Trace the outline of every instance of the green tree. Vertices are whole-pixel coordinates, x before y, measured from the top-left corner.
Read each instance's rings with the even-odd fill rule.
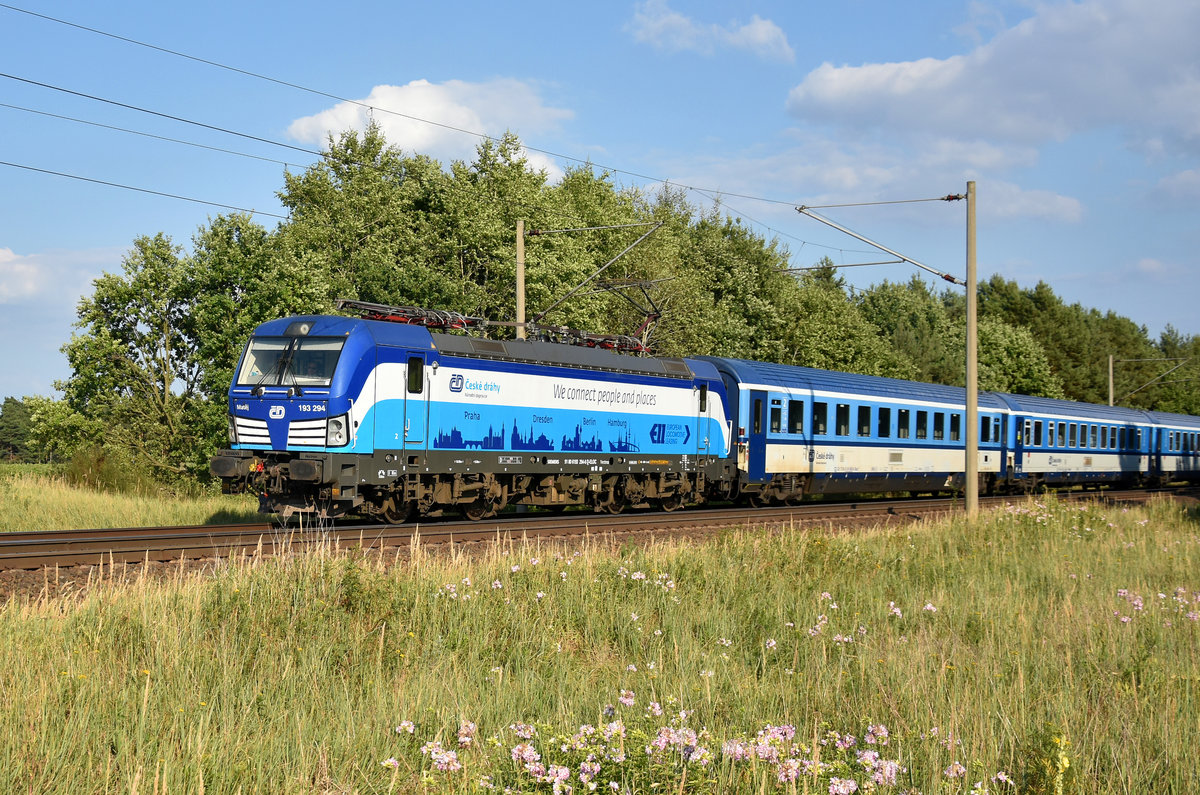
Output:
[[[840,279],[836,278],[833,263],[825,257],[821,262],[823,270],[804,272],[798,280],[797,291],[786,328],[788,353],[783,362],[838,371],[899,378],[911,378],[914,374],[912,364],[885,341],[879,330],[847,295]]]
[[[180,250],[165,235],[138,238],[122,262],[122,275],[106,274],[95,280],[93,295],[79,302],[77,332],[64,348],[72,368],[72,378],[60,385],[69,408],[85,417],[103,422],[104,434],[98,442],[134,451],[140,463],[170,477],[195,471],[199,467],[194,448],[196,428],[194,409],[201,372],[191,313],[194,303],[185,263],[180,258]]]
[[[1107,360],[1109,355],[1125,360],[1145,360],[1159,355],[1144,328],[1112,312],[1104,313],[1075,304],[1066,305],[1044,281],[1030,289],[1022,289],[1014,282],[995,276],[979,287],[979,311],[981,317],[994,317],[1013,326],[1027,328],[1045,351],[1052,371],[1062,384],[1064,395],[1070,399],[1102,404],[1107,403]],[[1145,383],[1153,378],[1153,368],[1140,361],[1131,361],[1121,372],[1132,382]],[[1155,391],[1148,391],[1134,396],[1128,405],[1152,408],[1156,395]],[[962,300],[954,295],[955,303]]]
[[[26,402],[13,397],[6,397],[0,407],[0,459],[19,460],[27,460],[30,453],[30,411]]]

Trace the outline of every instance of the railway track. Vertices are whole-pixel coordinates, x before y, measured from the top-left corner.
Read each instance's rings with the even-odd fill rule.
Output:
[[[208,559],[300,553],[320,548],[379,550],[421,544],[487,542],[518,537],[558,539],[587,535],[654,533],[684,534],[737,526],[790,524],[840,527],[897,523],[961,512],[961,499],[922,499],[816,503],[755,509],[735,507],[701,509],[667,513],[640,512],[615,515],[587,513],[539,514],[511,514],[481,522],[453,521],[396,525],[327,525],[308,527],[281,527],[267,523],[248,524],[0,533],[0,571]],[[1157,492],[1136,491],[1126,492],[1105,491],[1060,495],[1060,499],[1083,498],[1140,501]],[[981,505],[1001,505],[1013,498],[998,497],[981,500]]]

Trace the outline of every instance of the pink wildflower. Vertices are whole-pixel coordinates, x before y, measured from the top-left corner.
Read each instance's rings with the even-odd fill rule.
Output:
[[[461,722],[458,734],[458,740],[460,747],[468,747],[473,743],[477,728],[476,724],[465,720]]]
[[[966,768],[956,760],[948,767],[944,770],[944,775],[949,778],[960,778],[966,774]]]
[[[518,722],[509,726],[509,729],[513,731],[519,738],[526,739],[531,739],[536,736],[536,728],[531,725]]]
[[[520,743],[513,747],[511,751],[511,756],[514,761],[521,762],[528,764],[540,761],[540,755],[532,745],[528,743]]]

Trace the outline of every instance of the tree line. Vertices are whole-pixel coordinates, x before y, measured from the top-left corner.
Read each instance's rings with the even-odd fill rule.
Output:
[[[604,272],[611,289],[581,291],[544,318],[543,323],[609,333],[629,333],[645,320],[646,296],[617,286],[642,285],[661,314],[648,339],[662,356],[720,355],[962,386],[965,353],[964,296],[952,289],[938,294],[919,278],[852,292],[826,258],[813,270],[793,272],[787,248],[718,209],[689,205],[683,192],[666,187],[651,194],[615,185],[610,175],[585,165],[569,169],[557,183],[529,167],[513,134],[481,143],[472,162],[442,163],[389,146],[377,127],[332,137],[322,159],[298,174],[287,173],[278,195],[290,217],[269,230],[244,214],[218,215],[199,228],[188,251],[163,234],[137,238],[116,272],[103,274],[78,306],[75,332],[64,348],[72,374],[57,386],[63,397],[7,398],[0,413],[0,457],[79,462],[87,469],[137,473],[138,482],[187,485],[206,478],[208,457],[227,443],[226,392],[245,340],[259,322],[291,314],[332,312],[337,298],[450,310],[495,320],[512,320],[515,309],[515,227],[520,218],[528,230],[585,230],[529,237],[525,246],[527,301],[531,316],[550,307],[646,230],[627,225],[656,222],[662,225]],[[1157,341],[1127,318],[1065,303],[1044,282],[1027,289],[997,276],[979,286],[980,388],[1107,403],[1107,358],[1142,360],[1191,357],[1183,372],[1197,374],[1200,339],[1168,328]],[[1200,415],[1200,382],[1177,375],[1121,400],[1126,405]],[[1164,368],[1152,360],[1120,364],[1118,397],[1155,378]]]

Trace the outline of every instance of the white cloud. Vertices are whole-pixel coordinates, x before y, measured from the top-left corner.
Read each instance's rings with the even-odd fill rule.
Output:
[[[1142,275],[1150,277],[1158,277],[1164,275],[1170,270],[1169,266],[1159,260],[1152,258],[1142,258],[1134,265],[1134,269]]]
[[[560,123],[573,117],[573,111],[547,106],[534,86],[514,79],[501,78],[482,83],[453,80],[438,84],[418,79],[402,86],[382,85],[374,87],[368,96],[357,103],[343,102],[319,113],[295,120],[287,131],[295,140],[323,144],[329,134],[336,135],[348,129],[363,130],[372,118],[380,127],[389,142],[407,151],[430,155],[444,162],[472,159],[481,134],[495,136],[511,130],[523,138],[557,129]],[[553,178],[563,173],[550,157],[535,152],[526,152],[532,168],[545,168]]]
[[[966,54],[904,62],[840,66],[826,63],[811,72],[790,94],[787,107],[796,116],[815,121],[871,126],[901,132],[937,132],[945,137],[978,138],[1027,144],[1063,139],[1079,131],[1112,126],[1127,130],[1135,139],[1159,136],[1200,149],[1200,50],[1195,43],[1195,32],[1200,29],[1200,5],[1191,0],[1092,0],[1088,2],[1051,2],[1038,5],[1034,15]]]
[[[692,51],[707,55],[726,48],[746,51],[765,59],[790,63],[795,60],[795,54],[784,32],[776,23],[753,14],[750,23],[742,24],[732,22],[725,26],[700,23],[671,9],[665,0],[646,0],[635,9],[633,20],[629,26],[635,40],[668,51]]]
[[[104,268],[119,265],[121,253],[120,249],[96,249],[75,251],[55,250],[29,255],[19,255],[9,248],[0,248],[0,304],[27,304],[34,301],[44,302],[48,306],[74,306],[78,298],[91,290],[91,282]]]
[[[0,304],[11,303],[32,296],[43,290],[47,282],[46,274],[36,266],[30,258],[17,256],[10,248],[0,249]]]
[[[1049,191],[1024,189],[1012,183],[989,179],[981,188],[977,185],[977,206],[980,216],[1005,219],[1022,218],[1032,218],[1072,223],[1081,222],[1084,214],[1082,203],[1077,199]]]
[[[664,160],[661,165],[677,184],[707,186],[726,192],[730,205],[752,207],[731,194],[765,196],[812,205],[931,197],[964,192],[966,181],[976,179],[980,220],[1024,218],[1073,223],[1083,220],[1083,205],[1078,199],[1046,190],[1023,188],[994,174],[1008,168],[1025,166],[1037,156],[1035,151],[1025,148],[996,146],[984,143],[938,140],[914,149],[902,142],[841,139],[796,129],[785,146],[767,146],[725,157],[696,160]],[[783,205],[774,211],[755,207],[754,214],[785,216],[795,210]],[[913,208],[911,216],[918,224],[937,216],[926,209]]]
[[[1161,179],[1158,184],[1158,190],[1172,200],[1200,200],[1200,169],[1190,169],[1173,174]]]

